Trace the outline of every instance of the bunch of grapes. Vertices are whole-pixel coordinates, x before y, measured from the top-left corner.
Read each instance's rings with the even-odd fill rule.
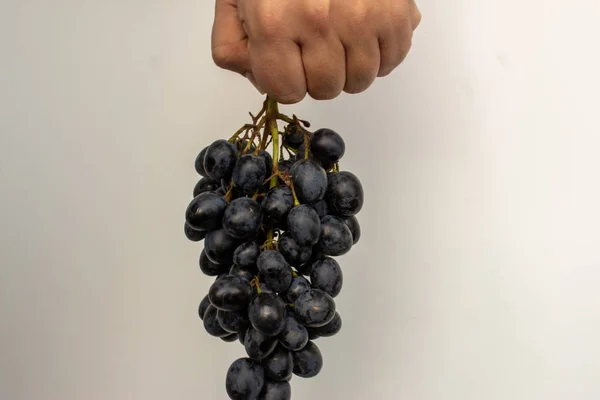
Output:
[[[201,271],[215,279],[199,306],[199,316],[208,334],[227,342],[241,342],[246,354],[232,363],[226,375],[226,392],[231,400],[286,400],[291,398],[290,381],[293,375],[304,378],[316,377],[323,368],[323,357],[315,341],[320,338],[333,336],[341,330],[342,321],[334,299],[341,292],[343,281],[342,269],[335,258],[348,253],[359,240],[361,232],[356,216],[364,204],[363,186],[353,173],[340,170],[339,162],[345,152],[345,144],[340,135],[331,129],[320,129],[310,133],[310,123],[280,113],[277,103],[267,98],[261,111],[229,139],[216,140],[201,151],[196,160],[195,169],[202,177],[194,188],[193,198],[185,213],[185,235],[194,242],[205,241],[199,260]],[[266,150],[272,143],[272,153]],[[280,132],[279,122],[285,127]]]

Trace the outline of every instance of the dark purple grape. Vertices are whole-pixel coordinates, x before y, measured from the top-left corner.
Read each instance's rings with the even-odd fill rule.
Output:
[[[299,322],[307,327],[315,327],[322,326],[330,322],[334,317],[336,310],[336,306],[333,298],[325,292],[319,289],[311,289],[298,297],[294,303],[294,312]]]
[[[273,163],[273,159],[270,153],[265,150],[261,150],[260,152],[259,150],[258,157],[260,158],[264,161],[266,174],[267,175],[265,179],[272,175]]]
[[[323,358],[320,350],[314,342],[309,341],[305,347],[297,352],[293,352],[293,361],[294,365],[293,369],[293,373],[298,376],[304,378],[311,378],[319,374],[323,366]]]
[[[213,230],[220,227],[221,223],[227,204],[226,200],[221,196],[213,192],[204,192],[197,196],[191,201],[186,210],[185,217],[186,221],[193,229],[205,231]]]
[[[198,181],[194,188],[193,193],[193,197],[197,197],[200,194],[206,192],[211,192],[215,191],[220,188],[221,185],[219,181],[204,177]]]
[[[256,274],[251,272],[248,270],[242,269],[237,265],[234,264],[231,268],[229,272],[230,277],[231,276],[237,276],[247,280],[250,282],[255,276]]]
[[[276,223],[287,216],[287,215],[294,206],[294,201],[291,189],[285,185],[280,185],[270,189],[261,204],[263,209],[265,220],[272,223]]]
[[[282,299],[275,293],[262,292],[253,299],[248,308],[249,319],[253,328],[267,336],[276,336],[281,333],[285,325],[286,311],[286,306]]]
[[[331,257],[327,257],[322,260],[314,262],[310,277],[311,283],[313,288],[322,290],[328,294],[334,299],[341,291],[343,283],[343,273],[337,261]]]
[[[234,342],[238,340],[238,336],[237,333],[234,333],[227,336],[221,337],[220,338],[221,340],[228,343]]]
[[[329,182],[325,198],[332,212],[340,216],[352,216],[358,214],[363,207],[364,199],[364,194],[362,185],[357,177],[353,173],[346,171],[342,171],[337,173],[333,173],[329,175]]]
[[[253,194],[258,191],[267,177],[267,171],[265,167],[264,159],[250,154],[246,154],[239,159],[233,171],[232,180],[234,186],[243,194]]]
[[[297,276],[299,277],[294,278],[290,286],[285,293],[285,297],[286,301],[290,303],[294,303],[297,298],[302,294],[307,291],[311,289],[311,283],[307,279],[302,276]]]
[[[350,217],[340,217],[341,220],[347,225],[351,232],[353,240],[353,244],[357,244],[359,240],[361,235],[361,230],[360,225],[356,216],[352,216]]]
[[[188,240],[195,242],[198,242],[204,239],[206,235],[206,232],[193,229],[187,222],[184,222],[184,232]]]
[[[218,310],[217,317],[219,323],[222,328],[227,331],[233,333],[237,333],[242,331],[246,331],[250,325],[247,310],[243,309],[238,311],[232,311]]]
[[[208,146],[204,147],[206,148],[203,148],[196,158],[195,161],[195,169],[198,174],[204,177],[207,177],[207,174],[204,168],[204,159]]]
[[[342,320],[338,312],[336,312],[334,318],[330,322],[325,325],[321,327],[307,328],[309,334],[313,334],[319,337],[330,337],[336,335],[341,330],[342,326]]]
[[[282,254],[274,250],[267,250],[261,253],[257,261],[257,265],[261,281],[266,283],[270,288],[276,292],[284,291],[288,288],[292,281],[292,271]]]
[[[282,381],[278,382],[267,380],[265,380],[264,386],[262,391],[258,400],[291,400],[291,384],[287,381]]]
[[[260,204],[251,198],[243,197],[232,201],[225,210],[223,218],[223,229],[231,236],[237,239],[246,239],[255,236],[260,226],[262,219],[262,210]]]
[[[315,210],[316,211],[320,218],[322,218],[329,214],[329,205],[328,207],[326,200],[322,200],[312,205]]]
[[[309,335],[306,327],[299,323],[293,314],[288,313],[283,331],[278,337],[279,343],[284,347],[292,351],[297,351],[303,348],[309,340]]]
[[[309,159],[297,161],[291,169],[291,175],[296,195],[301,204],[313,204],[323,199],[325,195],[328,186],[327,175],[326,171],[315,161]]]
[[[230,400],[246,400],[257,399],[263,389],[265,380],[264,375],[264,370],[258,362],[247,358],[240,358],[232,363],[226,375],[226,391]]]
[[[230,332],[225,331],[220,325],[218,321],[217,315],[219,310],[211,304],[207,308],[207,309],[204,315],[203,321],[204,327],[207,333],[212,336],[217,337],[222,337],[230,335]]]
[[[211,304],[207,294],[202,300],[199,305],[198,312],[199,317],[202,321],[204,319],[204,315],[209,305],[211,305]]]
[[[352,234],[348,226],[339,218],[331,215],[327,215],[321,221],[321,233],[319,241],[319,248],[322,253],[329,256],[340,256],[349,252],[353,244],[353,239]]]
[[[208,232],[204,241],[204,249],[209,260],[215,263],[222,264],[227,264],[229,267],[233,262],[233,253],[237,247],[241,244],[241,240],[232,237],[223,229]]]
[[[315,131],[310,138],[310,151],[323,167],[328,170],[337,162],[342,158],[345,152],[345,144],[341,136],[331,129],[323,128]]]
[[[289,127],[283,138],[283,145],[291,149],[298,149],[298,147],[304,143],[304,134],[298,126],[294,125],[289,125]]]
[[[204,159],[204,168],[208,176],[214,179],[229,179],[237,161],[237,150],[235,145],[223,139],[219,139],[212,143],[207,150]]]
[[[227,311],[234,311],[243,310],[247,308],[253,296],[253,290],[248,280],[235,276],[227,276],[215,281],[211,286],[208,293],[211,304],[217,308]]]
[[[252,242],[246,242],[237,247],[234,253],[233,258],[233,262],[241,268],[247,270],[254,272],[256,266],[257,260],[260,254],[260,249],[259,245],[255,242],[251,241]]]
[[[312,246],[318,243],[321,230],[321,226],[320,219],[316,211],[310,205],[303,204],[293,208],[288,214],[287,220],[289,232],[299,246]]]
[[[251,326],[246,331],[244,339],[244,345],[246,352],[250,358],[257,360],[261,360],[268,356],[276,348],[277,344],[276,338],[265,335],[255,329]]]
[[[273,352],[261,362],[264,369],[266,378],[275,381],[286,381],[291,379],[293,371],[293,359],[290,351],[281,346],[277,346]]]
[[[200,255],[199,262],[200,268],[203,273],[208,276],[216,276],[222,274],[224,274],[228,272],[230,268],[230,264],[225,264],[223,265],[214,263],[208,258],[204,249],[203,248]]]
[[[279,251],[283,256],[288,263],[293,266],[302,265],[309,261],[312,253],[312,247],[308,246],[299,246],[292,237],[289,232],[284,232],[281,236],[278,241],[278,247]]]

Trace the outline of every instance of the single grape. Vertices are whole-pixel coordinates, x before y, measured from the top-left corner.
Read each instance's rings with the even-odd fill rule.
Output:
[[[263,359],[261,363],[264,369],[266,378],[275,381],[285,381],[291,379],[293,371],[293,361],[292,354],[290,351],[279,345],[275,349],[270,355]]]
[[[296,125],[290,124],[288,130],[284,135],[283,142],[284,146],[288,147],[295,150],[304,143],[304,135],[300,128]]]
[[[230,277],[231,276],[237,276],[242,278],[245,279],[250,282],[254,278],[256,274],[254,274],[248,270],[242,269],[238,266],[234,264],[231,268],[229,272]]]
[[[292,351],[297,351],[303,348],[309,340],[309,335],[306,327],[298,322],[294,314],[288,313],[283,331],[281,333],[278,337],[279,343],[284,347]]]
[[[312,246],[318,243],[321,231],[320,220],[316,211],[310,206],[302,203],[301,205],[294,207],[289,213],[287,218],[289,231],[291,235],[299,246]]]
[[[333,298],[325,292],[319,289],[311,289],[298,297],[294,303],[294,310],[297,318],[300,323],[308,327],[316,327],[325,325],[333,319],[336,311],[336,306]]]
[[[256,201],[250,198],[242,197],[232,201],[225,210],[223,218],[223,229],[231,236],[237,239],[247,239],[255,235],[260,226],[262,218],[262,210],[260,204]]]
[[[231,237],[224,229],[220,229],[208,232],[204,241],[204,249],[208,258],[214,263],[231,265],[233,262],[233,253],[237,247],[241,244],[241,240]]]
[[[329,206],[325,200],[320,200],[320,201],[312,205],[315,210],[321,219],[327,215],[330,214],[329,210]]]
[[[198,312],[198,314],[201,320],[205,319],[204,318],[204,315],[209,305],[211,305],[211,304],[207,294],[202,300],[199,305]]]
[[[253,241],[249,241],[251,242],[246,242],[237,247],[233,255],[233,262],[238,266],[243,269],[253,272],[257,272],[256,267],[257,260],[260,254],[260,248],[258,244]]]
[[[263,389],[260,396],[257,400],[291,400],[291,384],[287,381],[283,381],[277,382],[268,380],[265,380]]]
[[[282,254],[274,250],[266,250],[261,253],[257,261],[257,265],[261,281],[265,282],[270,288],[276,292],[284,291],[288,288],[292,281],[292,271]]]
[[[281,333],[285,326],[286,310],[285,302],[275,293],[262,292],[253,299],[248,308],[248,313],[250,322],[253,328],[265,335],[272,336],[276,336]]]
[[[310,260],[312,252],[312,247],[308,246],[299,246],[295,241],[289,232],[284,232],[280,237],[278,241],[278,247],[279,251],[283,256],[288,263],[295,266],[304,264]]]
[[[190,227],[197,230],[206,231],[214,230],[220,226],[227,204],[227,203],[224,197],[212,192],[204,192],[197,196],[191,201],[186,210],[185,218]]]
[[[294,278],[290,286],[285,293],[285,299],[290,303],[294,303],[297,298],[302,294],[307,291],[311,289],[311,284],[306,278],[302,276],[297,276],[299,277]]]
[[[210,178],[202,177],[197,183],[194,188],[193,193],[193,197],[197,197],[200,194],[206,192],[212,192],[218,190],[221,185],[218,180],[214,180]]]
[[[219,323],[222,328],[227,331],[233,333],[237,333],[242,331],[246,331],[250,325],[247,309],[236,311],[232,311],[218,310],[217,317]]]
[[[208,151],[208,146],[205,146],[198,155],[195,160],[195,169],[198,174],[204,177],[208,176],[204,168],[204,159],[207,149]]]
[[[331,257],[327,257],[322,260],[315,262],[310,276],[311,283],[313,288],[322,290],[328,294],[334,299],[341,291],[343,283],[343,273],[337,261]]]
[[[305,347],[299,351],[293,352],[293,361],[294,365],[293,369],[293,373],[298,376],[304,378],[312,378],[319,374],[323,366],[323,358],[320,350],[314,342],[309,341]]]
[[[323,199],[325,195],[328,186],[327,175],[326,171],[316,162],[313,160],[308,159],[298,161],[294,164],[291,170],[291,175],[296,195],[301,204],[313,204]]]
[[[226,377],[226,392],[231,400],[246,400],[257,399],[263,389],[265,380],[264,375],[264,370],[258,362],[247,358],[240,358],[233,362],[228,371]]]
[[[234,311],[243,310],[247,308],[253,296],[253,290],[249,282],[243,278],[235,276],[227,276],[215,281],[211,286],[209,290],[209,298],[212,305],[219,309],[227,311]]]
[[[341,220],[347,225],[351,232],[353,240],[353,244],[357,244],[359,240],[361,235],[361,230],[360,225],[356,216],[352,216],[350,217],[340,217]]]
[[[221,326],[218,321],[217,315],[219,310],[211,304],[207,308],[207,309],[204,315],[203,321],[204,327],[207,333],[212,336],[217,337],[222,337],[230,335],[230,332],[225,331]]]
[[[204,249],[203,248],[200,255],[199,262],[200,268],[203,273],[208,276],[215,276],[229,272],[230,266],[227,264],[222,265],[213,262],[208,258]]]
[[[270,153],[265,150],[260,150],[258,154],[258,157],[262,159],[264,161],[266,174],[267,175],[265,179],[269,177],[271,175],[272,171],[273,163],[273,159]]]
[[[246,331],[244,338],[244,345],[247,355],[251,358],[257,360],[261,360],[263,359],[273,352],[277,345],[277,341],[276,338],[265,335],[255,329],[251,326]]]
[[[310,151],[323,167],[328,170],[337,162],[342,158],[345,152],[345,144],[341,136],[331,129],[323,128],[315,131],[310,138]]]
[[[195,242],[198,242],[204,239],[206,235],[206,232],[193,229],[187,222],[184,222],[184,232],[188,240]]]
[[[334,318],[330,322],[325,325],[321,327],[307,328],[309,334],[313,334],[319,337],[330,337],[336,335],[341,330],[342,326],[342,320],[338,312],[336,312]]]
[[[243,194],[255,194],[263,184],[266,178],[267,170],[265,167],[264,159],[250,154],[246,154],[239,159],[233,171],[232,180],[234,186]]]
[[[220,139],[213,142],[207,149],[204,159],[204,168],[208,176],[214,179],[229,179],[237,161],[237,150],[234,144],[228,142],[227,140]]]
[[[352,234],[348,226],[339,218],[331,215],[327,215],[321,221],[321,235],[319,241],[319,247],[322,253],[329,256],[340,256],[349,252],[353,244],[353,239]]]
[[[357,177],[353,173],[346,171],[342,171],[337,173],[333,173],[329,175],[329,182],[325,198],[328,203],[330,210],[340,216],[352,216],[358,214],[363,207],[364,199],[364,194],[362,185]]]
[[[262,201],[261,205],[263,209],[265,220],[272,223],[276,223],[287,216],[290,211],[294,206],[294,201],[291,189],[285,185],[279,185],[269,190],[269,191]]]

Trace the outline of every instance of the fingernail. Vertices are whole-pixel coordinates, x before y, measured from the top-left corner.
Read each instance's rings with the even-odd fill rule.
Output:
[[[257,83],[255,78],[252,72],[247,72],[245,75],[245,76],[253,85],[260,93],[264,95],[265,93],[259,86]]]

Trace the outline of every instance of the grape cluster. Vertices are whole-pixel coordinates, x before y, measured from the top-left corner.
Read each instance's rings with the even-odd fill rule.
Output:
[[[279,113],[277,104],[267,98],[261,112],[229,139],[216,140],[200,152],[195,163],[196,170],[201,176],[193,191],[193,199],[186,210],[184,231],[188,239],[195,242],[205,241],[199,260],[201,272],[215,279],[199,306],[198,312],[207,333],[226,342],[240,342],[247,353],[232,364],[226,374],[226,392],[231,400],[284,400],[292,398],[290,382],[293,375],[304,378],[316,377],[323,368],[323,357],[315,342],[318,338],[335,336],[341,329],[342,321],[334,299],[341,292],[343,281],[342,269],[335,258],[349,252],[360,239],[361,231],[356,216],[363,206],[364,198],[362,184],[352,172],[339,170],[339,162],[345,152],[345,145],[341,136],[331,129],[307,130],[310,124],[295,117],[291,118]],[[284,130],[280,132],[278,122],[283,120]],[[272,153],[265,150],[272,143]]]

